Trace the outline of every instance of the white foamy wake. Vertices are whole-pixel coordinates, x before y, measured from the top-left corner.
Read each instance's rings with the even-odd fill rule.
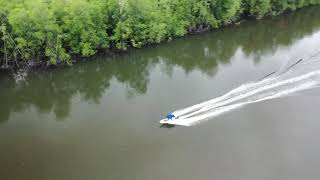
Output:
[[[210,100],[205,102],[188,107],[187,108],[175,111],[173,113],[177,118],[172,121],[167,121],[166,123],[170,124],[186,126],[190,126],[198,123],[202,121],[207,120],[233,110],[250,104],[259,102],[271,99],[279,98],[285,96],[301,91],[317,87],[320,83],[320,72],[319,68],[314,68],[316,64],[310,66],[310,62],[306,63],[307,67],[299,67],[305,70],[312,66],[314,71],[303,73],[297,68],[292,70],[300,73],[292,73],[291,69],[287,69],[283,74],[278,74],[274,77],[267,78],[257,82],[248,83],[240,86],[219,97]],[[300,59],[298,63],[300,63]]]
[[[196,116],[188,118],[180,118],[173,121],[168,121],[168,124],[178,125],[185,126],[190,126],[201,122],[202,121],[207,120],[211,118],[216,117],[222,114],[250,104],[259,102],[271,99],[273,99],[289,95],[293,93],[309,89],[316,87],[320,83],[313,81],[309,82],[307,82],[300,85],[296,87],[278,92],[272,95],[267,96],[259,99],[246,101],[244,102],[236,103],[218,108],[215,109],[206,113]]]
[[[218,103],[231,98],[242,93],[243,91],[248,90],[255,89],[255,88],[269,84],[275,81],[277,79],[275,78],[268,78],[270,79],[265,79],[259,82],[253,83],[244,84],[234,89],[227,93],[222,96],[215,98],[205,102],[188,107],[184,109],[178,110],[173,112],[174,115],[178,117],[189,113],[192,112],[196,112],[194,111],[200,110],[215,103]]]
[[[232,98],[228,99],[224,101],[220,101],[220,102],[209,105],[203,107],[199,110],[193,112],[183,116],[181,116],[181,118],[185,118],[192,117],[193,116],[209,110],[212,109],[230,104],[237,101],[253,96],[266,91],[273,90],[276,88],[283,86],[288,85],[302,81],[307,80],[313,77],[318,76],[320,75],[320,71],[313,71],[315,72],[311,72],[304,75],[289,79],[276,82],[271,84],[263,85],[254,89],[245,89],[242,94],[240,94]]]

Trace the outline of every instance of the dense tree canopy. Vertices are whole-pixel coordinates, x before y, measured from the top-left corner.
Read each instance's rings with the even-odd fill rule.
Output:
[[[124,50],[128,47],[140,47],[146,44],[157,43],[184,35],[189,32],[206,30],[211,28],[215,28],[235,22],[245,18],[261,18],[268,15],[275,15],[306,6],[320,4],[320,0],[9,0],[0,0],[0,67],[6,68],[26,64],[31,65],[45,62],[49,64],[70,64],[72,56],[79,55],[83,57],[92,56],[98,51],[104,49],[115,49]]]

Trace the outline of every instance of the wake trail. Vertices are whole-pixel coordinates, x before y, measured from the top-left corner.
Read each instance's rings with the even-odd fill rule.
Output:
[[[320,83],[320,62],[314,58],[320,55],[320,51],[315,54],[305,59],[300,59],[289,66],[280,68],[280,69],[269,74],[259,81],[244,84],[232,90],[221,96],[186,108],[175,111],[172,113],[177,118],[172,121],[167,121],[166,123],[175,125],[190,126],[205,120],[211,119],[222,114],[247,105],[271,99],[279,98],[285,96],[301,91],[318,87]]]
[[[285,96],[301,91],[309,89],[316,87],[320,83],[316,82],[308,82],[300,85],[294,88],[278,92],[272,95],[271,95],[258,99],[244,102],[232,104],[227,106],[220,107],[215,110],[195,117],[175,120],[177,122],[172,121],[172,124],[170,121],[169,124],[170,124],[186,126],[191,126],[201,122],[202,121],[207,120],[211,118],[216,117],[220,115],[236,109],[244,106],[247,105],[259,102],[277,98]]]
[[[181,116],[188,113],[193,112],[200,109],[212,104],[221,102],[225,100],[227,100],[242,93],[245,90],[251,90],[257,88],[257,87],[272,83],[273,82],[277,79],[273,78],[269,78],[271,79],[266,79],[260,82],[254,83],[250,83],[242,85],[237,88],[230,91],[224,95],[221,96],[205,102],[188,107],[184,109],[173,112],[173,114],[177,116]]]
[[[234,97],[218,103],[212,104],[214,105],[205,106],[199,110],[191,113],[187,115],[183,116],[180,117],[182,118],[186,118],[200,113],[208,110],[211,109],[226,105],[242,99],[250,97],[262,92],[282,86],[294,83],[312,78],[313,76],[317,76],[320,75],[320,71],[314,71],[316,72],[311,72],[301,76],[285,80],[270,84],[257,88],[253,90],[249,90],[245,92],[244,93]]]

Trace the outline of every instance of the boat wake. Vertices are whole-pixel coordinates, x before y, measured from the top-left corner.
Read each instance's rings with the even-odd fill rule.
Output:
[[[170,124],[174,125],[191,126],[200,122],[211,119],[225,113],[247,105],[263,101],[282,97],[286,96],[309,89],[315,88],[320,85],[320,61],[315,57],[320,56],[320,52],[319,52],[305,59],[301,59],[290,65],[287,64],[279,70],[272,73],[260,81],[248,83],[240,86],[221,96],[180,110],[174,111],[172,114],[177,118],[167,121],[161,119],[160,123]]]

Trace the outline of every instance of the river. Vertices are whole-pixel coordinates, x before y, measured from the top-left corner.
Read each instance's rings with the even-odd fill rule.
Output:
[[[7,180],[160,180],[168,179],[177,180],[231,180],[288,180],[317,179],[320,175],[320,123],[319,118],[320,92],[318,88],[297,93],[284,97],[256,103],[243,107],[189,127],[173,126],[164,127],[159,125],[159,120],[172,111],[217,97],[245,83],[258,80],[278,69],[289,60],[296,60],[311,55],[320,50],[320,6],[304,9],[278,17],[270,17],[259,21],[251,20],[238,25],[230,26],[202,34],[192,35],[174,40],[170,42],[139,49],[131,50],[126,54],[109,57],[102,56],[64,68],[47,71],[38,71],[19,76],[15,73],[0,73],[0,179]]]

